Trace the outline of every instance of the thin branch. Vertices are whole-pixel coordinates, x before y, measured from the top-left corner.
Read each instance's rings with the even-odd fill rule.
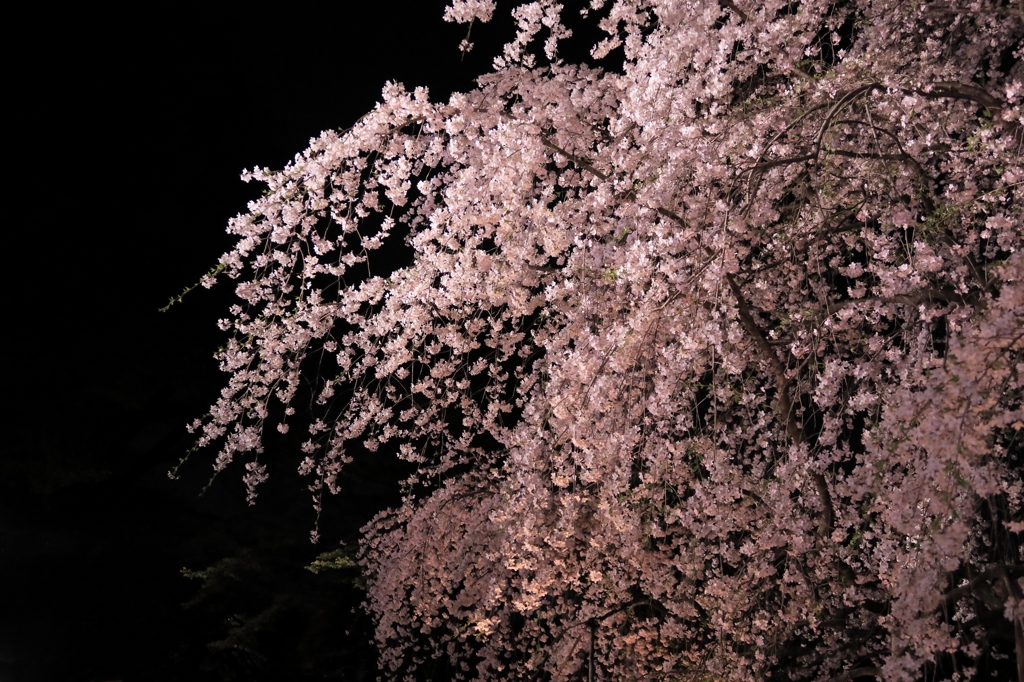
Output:
[[[545,136],[541,134],[540,138],[544,146],[550,150],[562,155],[578,166],[586,170],[602,180],[607,180],[610,176],[597,169],[586,160],[571,153],[563,149],[552,142]]]
[[[870,677],[874,677],[880,679],[884,679],[881,669],[873,667],[864,667],[850,670],[843,673],[837,677],[833,678],[831,682],[849,682],[855,679]]]
[[[925,14],[950,15],[955,15],[959,14],[981,16],[987,15],[1006,16],[1013,16],[1024,19],[1024,10],[1019,8],[1007,7],[991,7],[974,10],[963,7],[957,7],[950,5],[937,5],[926,8]]]
[[[865,303],[894,303],[915,306],[928,302],[963,303],[969,305],[977,304],[984,290],[964,294],[951,287],[935,289],[924,289],[912,294],[906,294],[887,297],[868,297],[832,302],[828,304],[831,313],[841,309]]]
[[[750,172],[763,171],[774,167],[793,164],[816,159],[818,155],[817,150],[811,153],[796,157],[791,157],[764,162],[754,165],[747,170]]]
[[[595,168],[590,162],[567,151],[550,141],[547,137],[542,135],[541,140],[545,147],[552,151],[562,155],[581,168],[589,172],[601,180],[607,180],[612,176]],[[685,228],[686,224],[682,217],[670,210],[662,207],[654,207],[653,210],[660,215],[671,220]],[[635,191],[631,189],[615,197],[630,202],[635,202],[637,196]],[[715,252],[705,245],[705,252],[710,255]]]
[[[590,626],[590,642],[588,660],[588,682],[593,682],[594,678],[595,637],[595,633],[597,628],[597,621],[591,621]]]
[[[1018,682],[1024,682],[1024,623],[1019,617],[1013,619],[1015,649],[1017,668]],[[1018,604],[1024,597],[1020,586],[1017,581],[1011,580],[1005,569],[1000,576],[1007,592],[1007,596],[1009,600],[1013,600],[1014,604]]]
[[[878,83],[872,82],[853,89],[841,95],[826,116],[820,128],[815,144],[815,148],[816,152],[820,150],[825,134],[832,124],[837,115],[849,105],[862,96],[876,89],[881,89],[882,86]]]
[[[825,149],[827,153],[850,158],[903,161],[916,161],[911,157],[905,153],[897,154],[889,154],[875,153],[857,152],[840,149]]]
[[[719,0],[719,6],[723,9],[728,9],[735,13],[742,23],[747,21],[747,15],[731,0]]]

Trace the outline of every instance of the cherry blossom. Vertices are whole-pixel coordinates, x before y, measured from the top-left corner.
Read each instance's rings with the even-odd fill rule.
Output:
[[[589,65],[563,62],[557,46],[578,39],[562,22],[574,10],[550,0],[516,6],[517,33],[473,91],[433,101],[426,90],[388,83],[379,105],[344,133],[325,131],[281,171],[256,168],[243,175],[268,189],[227,227],[239,240],[209,277],[234,280],[239,302],[221,324],[233,337],[218,357],[229,379],[208,417],[193,424],[200,446],[215,446],[217,471],[244,459],[250,498],[275,465],[264,434],[306,429],[300,473],[309,478],[317,510],[356,448],[397,454],[415,468],[402,503],[369,523],[361,553],[384,674],[410,680],[443,663],[450,679],[682,679],[691,680],[966,679],[1013,656],[1024,682],[1021,444],[1024,421],[1023,66],[1024,11],[1016,0],[951,3],[886,0],[594,0],[582,16],[602,32]],[[455,0],[443,18],[464,23],[491,19],[494,2]],[[619,70],[598,68],[609,53],[624,57]]]

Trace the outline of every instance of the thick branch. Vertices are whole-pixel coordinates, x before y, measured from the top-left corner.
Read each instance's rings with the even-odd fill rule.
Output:
[[[928,92],[918,89],[914,93],[929,99],[944,99],[949,98],[973,101],[991,111],[993,120],[1001,127],[1012,134],[1018,140],[1024,137],[1024,129],[1018,121],[1006,121],[1001,118],[1002,109],[1007,105],[1003,101],[981,88],[973,85],[949,81],[935,83]]]
[[[917,162],[907,154],[888,154],[857,152],[839,149],[826,149],[826,153],[851,158],[905,161]],[[795,157],[790,157],[759,163],[748,170],[755,172],[767,170],[774,167],[816,160],[820,153],[816,150],[815,152]]]
[[[792,413],[792,406],[787,389],[790,382],[785,375],[786,366],[779,358],[752,316],[749,304],[732,274],[725,274],[726,279],[737,301],[738,312],[742,325],[755,341],[766,360],[771,363],[773,372],[779,385],[780,397],[780,408],[787,419],[787,433],[792,440],[797,443],[802,442],[802,430],[796,426],[795,417]]]
[[[961,293],[951,287],[933,289],[923,289],[915,293],[883,297],[868,297],[832,302],[828,304],[829,312],[833,313],[844,308],[867,303],[894,303],[915,306],[930,302],[961,303],[968,305],[974,305],[978,303],[983,291],[979,290],[967,293]]]
[[[939,612],[950,608],[960,599],[968,595],[979,586],[991,580],[1004,577],[1013,578],[1024,575],[1024,566],[1018,565],[997,565],[977,575],[966,584],[951,590],[942,596],[935,610]]]
[[[917,94],[930,99],[950,98],[971,100],[989,109],[1003,109],[1004,103],[983,89],[973,85],[949,81],[935,83],[930,91],[916,90]]]

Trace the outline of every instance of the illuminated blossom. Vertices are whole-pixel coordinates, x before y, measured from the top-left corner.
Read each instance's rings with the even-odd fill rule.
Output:
[[[417,468],[402,503],[367,526],[362,552],[384,672],[400,678],[443,658],[453,679],[580,679],[591,662],[599,679],[790,680],[871,677],[916,679],[1003,656],[992,627],[1017,633],[1009,652],[1024,655],[1020,588],[1022,376],[1024,372],[1024,229],[1022,224],[1021,15],[1016,4],[876,1],[624,0],[593,2],[585,17],[607,33],[592,55],[623,54],[620,72],[558,60],[558,42],[572,39],[557,2],[541,0],[514,9],[519,31],[474,91],[431,102],[426,91],[388,84],[379,105],[344,133],[326,131],[281,171],[256,168],[243,177],[267,184],[267,193],[228,225],[239,244],[220,261],[242,300],[224,323],[235,335],[220,357],[228,385],[199,430],[201,444],[219,443],[218,468],[259,453],[266,429],[304,428],[291,405],[313,405],[301,473],[310,477],[318,510],[323,489],[333,492],[353,447],[397,453]],[[490,19],[494,2],[458,0],[445,17],[462,22]],[[381,255],[405,243],[413,255],[402,268]],[[245,477],[251,493],[267,472],[252,462]]]

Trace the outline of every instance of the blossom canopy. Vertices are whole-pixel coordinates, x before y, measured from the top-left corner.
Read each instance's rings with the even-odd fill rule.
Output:
[[[425,89],[388,84],[379,105],[344,132],[325,131],[283,170],[256,169],[243,177],[267,184],[266,194],[228,224],[238,243],[220,262],[241,300],[221,324],[233,337],[219,356],[228,383],[208,417],[195,423],[201,445],[217,444],[217,471],[242,458],[251,497],[267,473],[266,430],[308,429],[300,472],[310,477],[316,506],[324,491],[339,492],[338,476],[354,448],[394,451],[415,467],[401,505],[374,518],[361,549],[383,672],[413,679],[443,662],[454,679],[623,679],[921,679],[1024,666],[1021,450],[1024,378],[1023,17],[1020,3],[987,0],[957,5],[893,0],[596,0],[577,18],[553,0],[537,0],[513,9],[518,31],[474,90],[433,102]],[[564,62],[558,45],[579,39],[565,23],[602,30],[586,64]],[[444,18],[465,23],[491,19],[493,1],[454,0]]]

